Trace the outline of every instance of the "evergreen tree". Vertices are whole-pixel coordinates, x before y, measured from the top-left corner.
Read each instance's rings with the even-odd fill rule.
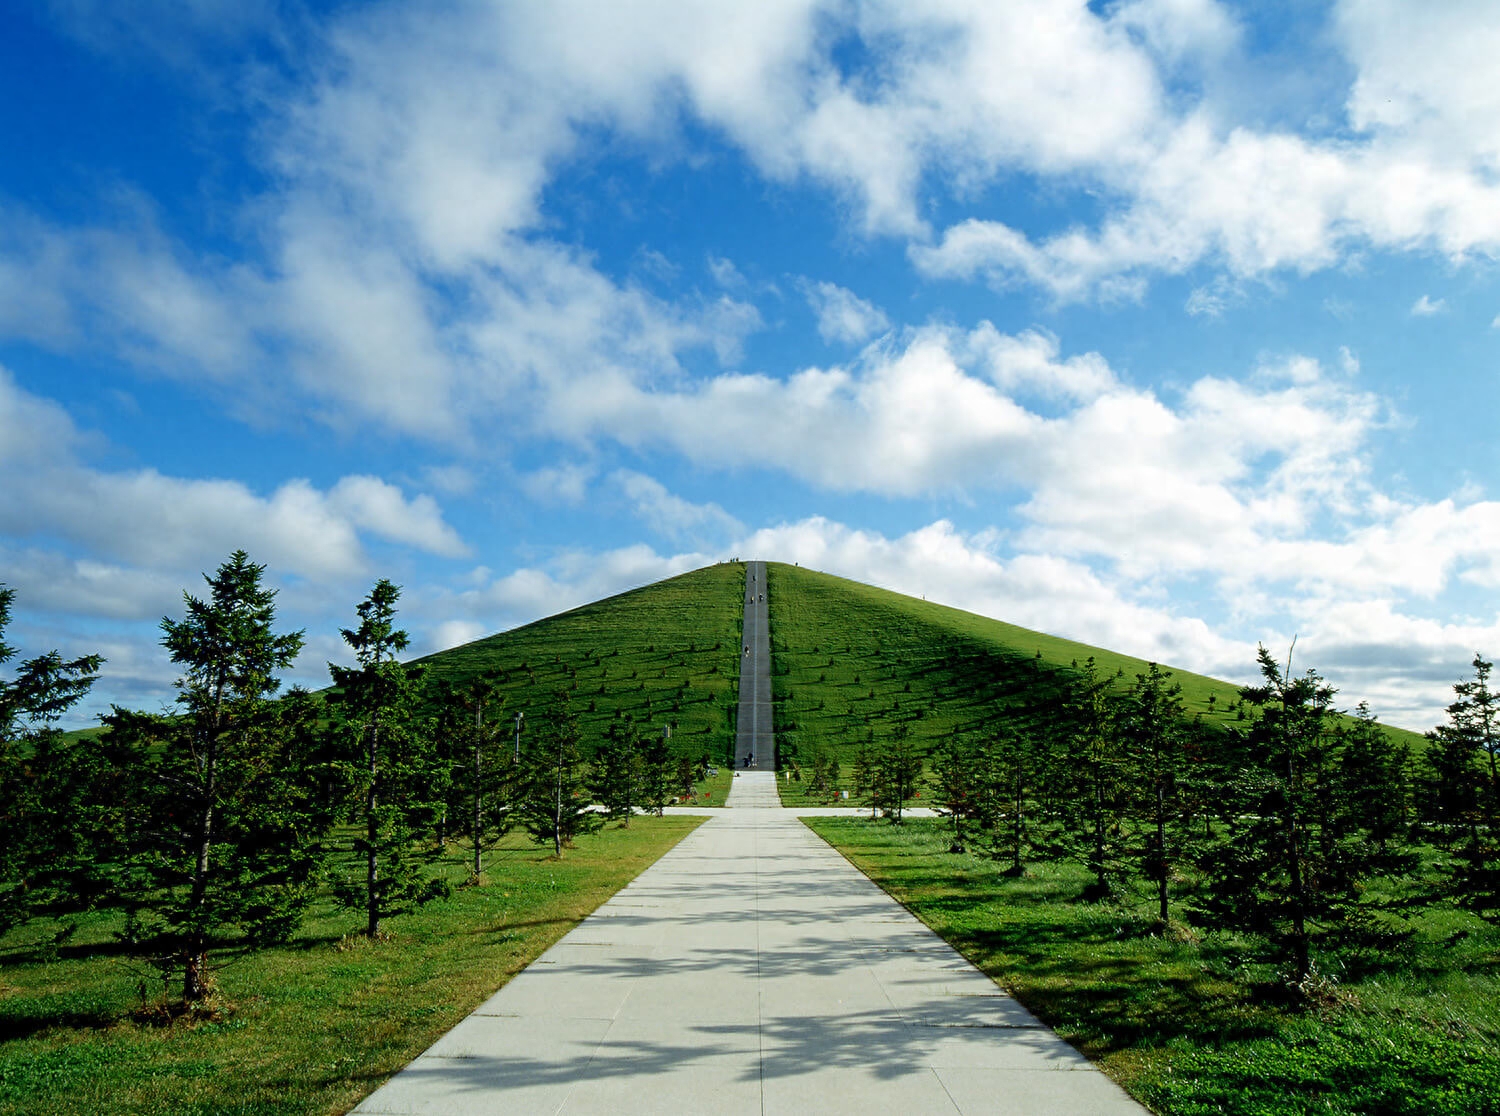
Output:
[[[924,767],[924,762],[911,738],[909,726],[903,723],[895,729],[887,746],[875,752],[873,777],[883,814],[895,824],[902,824],[902,814],[905,803],[917,792]]]
[[[460,684],[444,681],[436,687],[438,749],[447,770],[447,813],[468,832],[471,855],[470,871],[475,880],[481,875],[483,849],[492,846],[510,830],[517,772],[502,722],[505,700],[493,678],[476,677]]]
[[[70,740],[56,729],[56,721],[88,693],[103,660],[95,654],[68,661],[54,651],[23,662],[14,680],[0,679],[0,830],[6,837],[0,844],[0,932],[40,914],[59,917],[89,909],[110,890],[109,858],[118,848],[104,839],[106,832],[118,832],[118,827],[105,824],[119,803],[110,776],[114,766],[102,741],[87,738]],[[13,658],[17,650],[4,642],[15,592],[0,584],[0,666]]]
[[[640,800],[643,807],[661,816],[672,795],[673,772],[668,730],[664,728],[660,734],[653,733],[646,736],[641,746],[641,781]]]
[[[1125,756],[1116,718],[1117,709],[1111,695],[1111,679],[1100,675],[1090,657],[1065,689],[1054,712],[1065,742],[1062,763],[1058,768],[1065,805],[1059,837],[1065,849],[1088,868],[1094,879],[1084,892],[1084,899],[1101,899],[1112,893],[1126,862],[1126,839],[1125,826],[1128,803]]]
[[[363,868],[363,880],[345,877],[335,881],[335,896],[344,907],[365,912],[367,937],[378,937],[382,920],[449,894],[445,880],[428,876],[415,846],[418,833],[428,828],[441,813],[440,785],[435,787],[435,767],[430,736],[414,715],[421,669],[400,664],[396,657],[408,644],[407,634],[394,626],[400,588],[382,578],[357,608],[359,627],[341,631],[357,662],[354,668],[328,664],[334,684],[335,727],[342,756],[341,768],[352,793],[354,816],[363,828],[352,847]]]
[[[697,770],[691,759],[686,755],[680,755],[676,761],[674,787],[682,797],[691,800],[694,794],[697,777]]]
[[[207,581],[210,592],[205,601],[184,593],[186,616],[180,621],[162,619],[163,645],[182,670],[176,716],[153,717],[116,710],[110,721],[113,742],[134,754],[133,872],[120,882],[128,921],[121,936],[134,951],[155,958],[165,974],[174,966],[181,975],[183,1001],[191,1005],[208,994],[209,946],[237,927],[251,946],[284,940],[293,932],[309,900],[326,819],[320,818],[298,768],[289,718],[309,715],[305,700],[280,709],[269,700],[280,686],[274,673],[290,665],[302,646],[302,633],[275,633],[274,591],[261,585],[264,567],[251,562],[244,551],[236,551]]]
[[[1263,685],[1242,689],[1241,700],[1253,710],[1246,730],[1234,735],[1237,775],[1223,786],[1227,834],[1201,858],[1207,881],[1201,907],[1190,914],[1208,925],[1265,935],[1288,963],[1290,983],[1299,987],[1312,973],[1312,946],[1321,939],[1345,931],[1362,917],[1359,900],[1362,881],[1377,867],[1371,844],[1340,815],[1337,783],[1337,734],[1334,730],[1333,690],[1314,670],[1293,678],[1261,647],[1258,656]]]
[[[1031,845],[1030,837],[1031,815],[1036,793],[1044,778],[1045,760],[1039,734],[1030,726],[1015,721],[999,730],[983,752],[981,777],[987,794],[983,812],[986,854],[995,859],[1011,861],[1005,875],[1020,877],[1025,873],[1023,859]]]
[[[876,816],[877,811],[883,804],[883,785],[879,775],[877,754],[872,743],[865,743],[858,749],[852,771],[854,796],[861,804],[870,805],[872,821]]]
[[[589,809],[591,798],[588,787],[587,770],[581,754],[578,724],[564,693],[558,693],[552,714],[538,740],[525,755],[525,792],[520,804],[522,820],[534,840],[540,844],[552,842],[555,856],[560,858],[564,847],[570,846],[577,836],[597,830],[603,824],[603,815]]]
[[[992,796],[984,778],[987,758],[981,748],[970,738],[954,733],[941,743],[933,754],[933,769],[937,782],[937,803],[952,821],[953,833],[949,852],[965,853],[968,846],[968,832],[984,823]]]
[[[1451,834],[1462,832],[1451,871],[1452,892],[1458,904],[1489,920],[1500,920],[1500,784],[1497,780],[1497,754],[1500,750],[1500,695],[1490,690],[1488,682],[1492,664],[1477,655],[1473,661],[1475,677],[1453,686],[1458,700],[1448,707],[1449,723],[1435,732],[1437,747],[1429,750],[1439,811]]]
[[[1351,723],[1338,729],[1341,739],[1340,759],[1336,780],[1339,789],[1341,809],[1349,824],[1362,830],[1383,850],[1403,843],[1411,810],[1410,751],[1406,746],[1395,743],[1374,719],[1366,703],[1360,702]]]
[[[1144,877],[1156,884],[1159,921],[1166,923],[1169,918],[1169,883],[1185,840],[1181,828],[1180,796],[1183,789],[1187,734],[1180,686],[1169,681],[1171,674],[1152,662],[1120,707],[1120,729],[1139,810],[1147,822],[1136,850]]]
[[[622,720],[611,721],[604,739],[595,752],[592,783],[595,799],[604,808],[609,820],[619,820],[627,827],[633,811],[643,799],[644,765],[639,734],[633,721]]]

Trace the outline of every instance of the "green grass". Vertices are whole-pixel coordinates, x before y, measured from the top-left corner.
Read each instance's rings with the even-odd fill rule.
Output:
[[[994,722],[997,711],[1034,693],[1040,683],[1093,656],[1101,673],[1123,671],[1122,688],[1146,670],[1146,661],[803,568],[768,562],[767,571],[779,759],[795,755],[805,768],[819,748],[836,754],[844,766],[844,785],[848,785],[854,751],[872,736],[883,739],[899,724],[905,724],[924,751],[951,733],[983,732]],[[1170,667],[1181,689],[1187,713],[1223,723],[1234,722],[1238,685]],[[806,797],[806,782],[783,784],[783,797],[789,804],[817,801]],[[1425,743],[1419,734],[1387,728],[1417,750]]]
[[[88,921],[54,961],[36,960],[37,947],[54,928],[37,922],[0,939],[0,1115],[48,1116],[78,1113],[307,1114],[345,1111],[443,1034],[501,985],[700,823],[697,817],[636,818],[627,830],[614,825],[583,839],[558,862],[517,834],[489,856],[481,885],[456,888],[452,899],[389,921],[392,940],[371,943],[355,935],[360,917],[322,905],[290,945],[231,961],[216,974],[221,996],[232,1005],[221,1021],[155,1027],[132,1021],[144,972],[112,951],[109,915]],[[466,875],[458,855],[448,867],[455,885]]]
[[[585,747],[600,739],[613,717],[629,714],[646,732],[659,732],[662,725],[673,725],[672,747],[677,753],[724,763],[732,761],[745,567],[723,562],[420,659],[432,678],[459,681],[481,674],[496,676],[507,699],[504,718],[522,710],[530,727],[547,715],[557,691],[566,693],[579,720]]]
[[[1276,975],[1255,941],[1231,935],[1157,932],[1149,896],[1130,896],[1104,905],[1076,902],[1088,875],[1070,864],[1040,864],[1024,879],[1005,878],[998,864],[970,855],[952,855],[942,820],[913,820],[900,827],[854,818],[818,818],[805,821],[894,897],[1088,1055],[1139,1099],[1164,1116],[1206,1116],[1213,1114],[1460,1116],[1500,1112],[1500,930],[1456,910],[1434,910],[1416,921],[1417,936],[1398,956],[1323,959],[1329,1005],[1318,1011],[1291,1011],[1272,994]]]

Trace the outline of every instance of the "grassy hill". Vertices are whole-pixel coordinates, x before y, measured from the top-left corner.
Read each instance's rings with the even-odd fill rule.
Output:
[[[745,566],[727,563],[706,567],[420,659],[431,678],[458,681],[481,674],[496,676],[506,697],[506,716],[522,710],[530,721],[545,715],[560,691],[567,694],[586,741],[598,740],[614,717],[628,715],[647,728],[673,725],[673,747],[696,758],[706,752],[717,763],[732,755]]]
[[[1147,666],[1147,661],[815,571],[773,562],[767,566],[779,748],[804,762],[819,748],[834,752],[847,767],[857,746],[905,724],[920,746],[929,747],[950,734],[980,731],[1007,707],[1026,702],[1065,672],[1092,657],[1102,674],[1124,673],[1119,685],[1128,686]],[[1226,724],[1238,719],[1237,685],[1172,667],[1189,713]],[[1420,748],[1422,737],[1402,729],[1387,730]]]

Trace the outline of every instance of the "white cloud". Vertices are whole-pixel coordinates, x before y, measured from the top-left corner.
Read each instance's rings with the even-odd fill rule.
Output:
[[[1153,51],[1165,60],[1172,62],[1195,56],[1211,59],[1224,55],[1239,44],[1241,32],[1232,15],[1215,0],[1127,0],[1115,8],[1111,16],[1112,23],[1138,33]]]
[[[746,281],[732,260],[709,255],[707,262],[708,269],[713,279],[719,286],[732,290],[740,290],[745,286]]]
[[[847,289],[827,281],[813,282],[804,280],[799,285],[817,319],[818,332],[825,341],[857,345],[890,328],[890,323],[884,312],[870,302],[859,297]]]
[[[431,496],[421,495],[409,500],[399,488],[372,476],[347,476],[340,479],[327,494],[327,503],[332,512],[345,518],[355,527],[393,542],[401,543],[423,552],[445,557],[461,557],[471,552],[454,529],[443,520],[441,510]]]
[[[524,475],[520,479],[521,489],[537,502],[576,505],[582,502],[596,471],[592,465],[573,463],[566,463],[558,465],[545,467]]]
[[[477,640],[491,634],[480,622],[469,620],[453,619],[438,624],[433,630],[427,644],[432,652],[441,651]]]
[[[240,547],[288,574],[324,581],[362,574],[368,566],[361,532],[427,553],[453,558],[467,549],[430,497],[406,498],[398,488],[369,476],[347,476],[325,492],[300,479],[289,480],[264,497],[236,480],[171,477],[150,469],[107,472],[89,466],[70,448],[82,441],[63,409],[20,388],[6,370],[0,371],[0,460],[10,482],[0,489],[0,526],[11,539],[45,540],[80,549],[94,562],[168,573],[201,568]]]
[[[1446,311],[1447,307],[1445,300],[1441,298],[1434,300],[1424,293],[1413,304],[1410,311],[1412,316],[1421,317],[1428,317],[1437,315]]]
[[[673,540],[690,539],[718,539],[743,530],[743,525],[716,503],[694,504],[670,492],[654,478],[630,470],[616,470],[612,479],[632,504],[635,514],[655,532]]]
[[[1182,273],[1207,261],[1235,278],[1331,266],[1358,246],[1482,256],[1500,251],[1494,98],[1473,62],[1500,31],[1484,5],[1446,12],[1408,38],[1387,4],[1341,7],[1333,25],[1354,69],[1347,114],[1360,135],[1335,141],[1247,124],[1164,86],[1173,66],[1244,50],[1235,18],[1212,0],[1130,0],[1098,14],[1084,4],[846,5],[826,0],[714,6],[655,0],[625,16],[615,5],[573,0],[546,5],[467,6],[418,14],[392,4],[351,8],[335,17],[299,69],[310,83],[272,93],[261,148],[274,188],[241,215],[263,253],[238,266],[191,257],[162,234],[138,198],[98,229],[59,229],[17,213],[0,224],[0,329],[50,345],[100,343],[157,372],[235,383],[239,405],[272,415],[292,391],[313,415],[339,427],[367,423],[472,449],[493,424],[552,409],[555,397],[602,378],[644,386],[682,377],[681,354],[702,347],[734,366],[746,336],[764,325],[754,305],[727,297],[666,301],[601,273],[587,254],[550,239],[543,192],[600,131],[652,146],[665,160],[684,155],[680,121],[691,116],[739,147],[770,181],[817,181],[846,200],[859,230],[908,238],[911,261],[926,276],[1035,284],[1060,299],[1141,299],[1153,273]],[[959,206],[1016,172],[1090,192],[1102,213],[1095,225],[1033,232],[977,212],[931,236],[924,194],[941,190]],[[817,287],[823,333],[855,344],[888,327],[882,312],[855,296]],[[840,70],[831,46],[852,35],[870,52],[868,70]],[[1190,312],[1221,313],[1229,292],[1209,282],[1189,296]],[[203,1],[189,13],[193,27],[231,27],[223,5]],[[710,272],[726,291],[744,285],[731,262],[710,255]]]

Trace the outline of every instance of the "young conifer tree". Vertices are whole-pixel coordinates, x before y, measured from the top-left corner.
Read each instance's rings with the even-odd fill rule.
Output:
[[[1170,681],[1171,674],[1152,662],[1145,673],[1136,675],[1136,683],[1121,705],[1119,727],[1123,740],[1138,814],[1146,821],[1135,847],[1144,877],[1156,885],[1159,922],[1169,921],[1169,884],[1184,844],[1183,817],[1180,800],[1186,778],[1187,732],[1180,686]]]
[[[1037,795],[1044,780],[1046,757],[1040,742],[1044,737],[1012,710],[1012,717],[998,729],[982,750],[980,776],[984,790],[981,833],[986,855],[998,860],[1010,860],[1005,876],[1018,877],[1025,875],[1025,859],[1034,849],[1031,835]]]
[[[1313,971],[1312,947],[1320,940],[1353,924],[1360,914],[1361,883],[1378,867],[1373,845],[1352,829],[1342,810],[1337,784],[1339,739],[1332,702],[1335,691],[1314,670],[1293,677],[1262,646],[1258,655],[1263,685],[1241,689],[1241,700],[1254,711],[1232,750],[1232,777],[1221,786],[1226,830],[1222,841],[1207,849],[1200,863],[1206,877],[1201,907],[1189,915],[1213,928],[1248,931],[1266,936],[1288,964],[1288,984],[1301,987]]]
[[[55,728],[57,720],[87,694],[103,661],[97,654],[66,661],[55,651],[22,662],[14,679],[0,679],[0,834],[0,932],[40,914],[60,917],[90,908],[110,890],[107,867],[109,856],[103,841],[103,820],[114,805],[108,787],[111,766],[104,745],[94,739],[69,739]],[[4,634],[10,620],[14,591],[0,584],[0,666],[15,656],[17,650],[4,642]]]
[[[641,760],[641,805],[660,817],[672,795],[673,774],[671,753],[667,734],[664,729],[661,733],[648,733],[642,743],[640,752]]]
[[[382,920],[449,894],[446,882],[423,871],[425,859],[416,848],[417,837],[439,817],[442,805],[433,776],[436,767],[430,735],[415,715],[421,669],[401,664],[396,657],[408,644],[407,634],[394,626],[400,588],[383,578],[357,607],[359,626],[341,633],[357,659],[354,668],[328,664],[336,691],[333,701],[344,775],[352,790],[353,815],[363,828],[353,847],[364,868],[362,880],[345,878],[335,884],[335,896],[343,906],[366,913],[365,935],[378,938]]]
[[[613,720],[595,752],[592,783],[595,799],[604,808],[608,819],[621,821],[622,825],[628,827],[634,809],[642,804],[645,769],[639,733],[633,720]]]
[[[1451,869],[1452,894],[1458,903],[1490,921],[1500,920],[1500,766],[1500,695],[1488,686],[1492,663],[1477,655],[1473,661],[1474,677],[1453,686],[1458,700],[1448,707],[1449,722],[1435,732],[1436,747],[1428,751],[1436,775],[1438,800],[1451,827],[1464,834],[1456,842],[1456,856]]]
[[[953,830],[949,851],[953,853],[965,853],[968,848],[970,831],[985,824],[992,798],[991,789],[984,777],[986,756],[983,748],[971,738],[954,733],[944,740],[933,753],[933,770],[937,780],[937,804],[952,822]]]
[[[1112,679],[1099,673],[1092,658],[1087,659],[1063,694],[1054,712],[1064,737],[1063,762],[1057,769],[1064,803],[1060,840],[1072,856],[1086,866],[1095,879],[1084,892],[1085,899],[1100,900],[1112,893],[1126,861],[1124,824],[1128,801],[1125,757],[1117,716],[1119,708],[1111,693]]]
[[[123,884],[127,921],[122,936],[134,950],[155,957],[164,972],[175,962],[181,974],[183,1002],[193,1004],[208,993],[210,945],[237,927],[248,945],[264,945],[292,934],[310,897],[323,829],[289,744],[288,714],[270,701],[280,686],[275,673],[289,666],[302,646],[302,632],[275,633],[275,591],[262,585],[264,566],[252,563],[245,551],[237,551],[207,580],[207,600],[184,593],[186,616],[162,621],[163,644],[181,670],[177,715],[152,717],[115,710],[110,735],[134,752],[137,777],[134,873]]]
[[[437,686],[437,748],[447,770],[448,810],[454,824],[462,827],[468,836],[471,854],[470,874],[476,879],[481,875],[483,850],[491,846],[508,832],[514,820],[514,801],[517,779],[508,737],[502,724],[505,700],[493,678],[477,677],[458,684],[444,681]]]
[[[925,764],[912,739],[909,726],[901,722],[892,733],[890,741],[875,753],[873,774],[884,815],[894,824],[903,824],[903,806],[917,793]]]
[[[589,791],[587,766],[581,754],[579,726],[565,693],[557,693],[551,715],[539,736],[523,757],[525,789],[520,805],[522,821],[538,844],[552,842],[556,857],[579,836],[597,830],[603,823],[603,815],[589,809],[592,797]]]
[[[1375,720],[1366,703],[1361,702],[1349,723],[1339,727],[1341,749],[1335,781],[1340,791],[1342,813],[1350,826],[1360,828],[1381,851],[1394,852],[1405,847],[1412,806],[1411,753],[1406,745],[1396,743]]]

